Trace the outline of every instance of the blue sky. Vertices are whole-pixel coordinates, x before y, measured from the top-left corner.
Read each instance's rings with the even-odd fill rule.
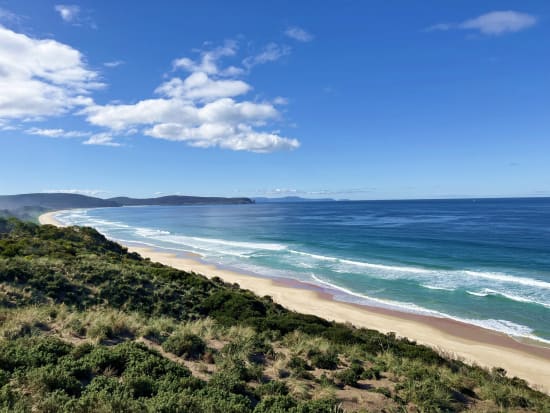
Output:
[[[414,2],[360,1],[182,2],[88,1],[69,3],[21,0],[0,2],[0,188],[0,194],[70,190],[106,197],[121,195],[146,196],[174,193],[202,195],[251,196],[298,196],[364,199],[490,196],[550,196],[550,1],[428,1]]]

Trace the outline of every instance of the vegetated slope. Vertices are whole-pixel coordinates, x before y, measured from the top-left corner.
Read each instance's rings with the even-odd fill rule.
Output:
[[[9,195],[0,196],[0,209],[12,210],[25,207],[39,207],[51,210],[70,208],[82,208],[109,207],[120,206],[116,202],[94,197],[79,194],[61,193],[30,193],[32,194]]]
[[[90,412],[246,412],[443,411],[550,411],[550,397],[529,388],[520,378],[509,379],[501,369],[488,371],[447,358],[426,347],[367,329],[359,329],[286,310],[267,297],[260,298],[233,285],[151,262],[108,240],[91,228],[40,226],[0,218],[0,407],[1,411]]]
[[[34,193],[32,194],[8,195],[0,195],[0,217],[15,217],[24,220],[37,221],[39,215],[45,212],[55,210],[81,208],[114,207],[148,205],[164,205],[168,206],[189,205],[217,205],[240,204],[250,204],[255,202],[250,199],[245,198],[202,197],[188,196],[168,196],[153,198],[138,199],[126,197],[120,197],[109,199],[105,199],[78,194],[62,193]]]

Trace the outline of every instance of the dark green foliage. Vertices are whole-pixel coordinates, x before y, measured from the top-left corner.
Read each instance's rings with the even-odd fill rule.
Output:
[[[322,369],[335,370],[338,366],[338,356],[337,352],[333,350],[329,350],[324,352],[317,350],[310,350],[307,355],[311,362],[313,366]]]
[[[307,362],[307,361],[302,358],[298,356],[292,356],[289,361],[288,366],[291,370],[294,376],[300,378],[308,379],[312,379],[313,377],[309,371],[313,369]]]
[[[342,385],[346,385],[356,387],[358,383],[357,383],[362,377],[362,375],[365,371],[361,364],[357,362],[352,362],[350,367],[337,373],[336,376]]]
[[[373,366],[364,370],[361,375],[361,378],[366,379],[379,380],[381,377],[381,370],[377,367]]]
[[[180,334],[176,333],[171,335],[162,345],[162,348],[166,351],[187,359],[196,359],[203,355],[206,349],[206,346],[203,340],[198,336],[191,334]]]
[[[268,396],[262,399],[260,403],[256,407],[254,410],[254,413],[286,413],[292,411],[296,407],[297,403],[292,397],[284,395],[278,395],[276,396]]]
[[[288,394],[289,392],[288,386],[284,382],[280,381],[274,381],[276,380],[262,384],[257,387],[255,392],[258,396],[275,395],[283,396]]]

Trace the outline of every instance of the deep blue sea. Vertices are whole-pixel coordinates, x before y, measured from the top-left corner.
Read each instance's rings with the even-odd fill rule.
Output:
[[[174,250],[189,251],[201,254],[205,260],[271,277],[285,277],[322,285],[335,293],[337,299],[456,319],[516,336],[529,337],[550,342],[550,198],[532,199],[431,200],[391,201],[320,202],[218,206],[140,207],[107,208],[65,211],[58,214],[57,219],[68,224],[93,226],[110,238]]]

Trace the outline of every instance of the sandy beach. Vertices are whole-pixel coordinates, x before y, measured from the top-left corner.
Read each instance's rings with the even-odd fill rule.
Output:
[[[501,367],[507,370],[510,376],[518,376],[540,390],[550,393],[550,348],[518,341],[506,335],[453,320],[399,312],[375,307],[351,304],[333,300],[331,295],[319,287],[291,280],[282,281],[248,275],[206,263],[192,256],[183,257],[149,248],[126,245],[128,249],[152,260],[172,267],[205,275],[210,278],[217,276],[227,282],[239,284],[241,288],[250,290],[260,296],[269,295],[276,302],[291,310],[303,313],[316,315],[329,320],[347,323],[384,332],[394,332],[397,336],[406,337],[468,362],[487,367]],[[50,212],[39,216],[40,223],[61,226],[54,216],[56,212]]]

